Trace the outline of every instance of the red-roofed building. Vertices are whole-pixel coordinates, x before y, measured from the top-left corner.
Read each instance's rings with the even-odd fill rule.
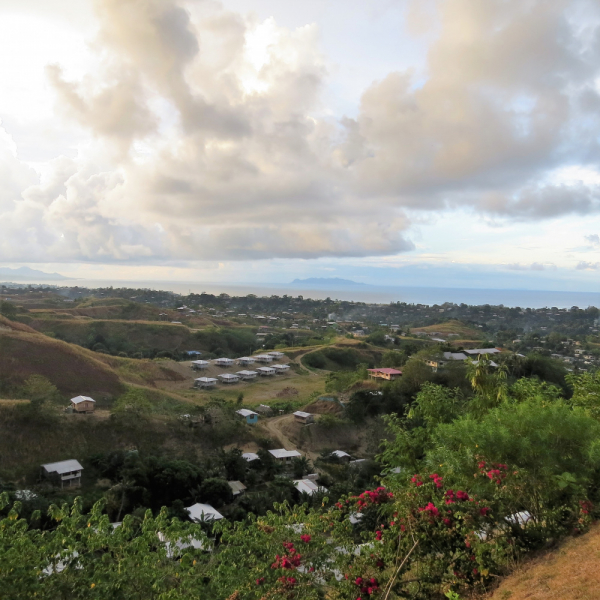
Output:
[[[377,378],[384,379],[390,381],[394,380],[401,376],[402,376],[402,371],[396,369],[390,368],[379,368],[377,369],[368,369],[369,374],[371,378]]]

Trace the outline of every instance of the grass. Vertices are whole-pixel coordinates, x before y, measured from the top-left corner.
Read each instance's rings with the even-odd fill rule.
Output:
[[[562,543],[558,549],[544,553],[526,562],[514,572],[503,580],[494,592],[480,598],[488,600],[547,600],[597,600],[600,596],[600,570],[597,565],[600,555],[600,524],[596,523],[589,532],[582,536],[569,539]]]
[[[482,332],[466,325],[460,321],[456,320],[451,320],[446,322],[429,326],[415,328],[411,329],[411,333],[423,332],[430,334],[436,332],[447,337],[450,334],[457,334],[457,339],[466,340],[476,340],[483,339]]]

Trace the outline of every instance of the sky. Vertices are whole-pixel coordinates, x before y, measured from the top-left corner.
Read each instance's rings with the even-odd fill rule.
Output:
[[[600,5],[595,0],[310,0],[299,2],[255,0],[0,0],[0,266],[27,266],[87,279],[282,283],[306,277],[339,277],[369,284],[600,291]]]

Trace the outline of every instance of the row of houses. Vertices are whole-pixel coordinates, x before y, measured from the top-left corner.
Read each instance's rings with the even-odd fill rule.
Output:
[[[259,415],[257,412],[243,408],[236,411],[236,414],[246,421],[247,424],[255,424],[258,420]],[[314,415],[303,411],[297,411],[293,413],[293,415],[296,421],[305,425],[314,423]],[[264,415],[269,416],[272,412],[271,408],[265,405],[261,405],[256,409],[261,411]]]
[[[243,366],[247,366],[256,362],[261,363],[270,363],[275,360],[279,360],[285,356],[282,352],[274,351],[266,354],[261,354],[250,357],[242,357],[237,359],[233,359],[225,357],[214,359],[211,364],[224,368],[229,368],[236,364]],[[194,360],[191,364],[192,369],[197,370],[201,370],[209,367],[212,361],[200,360]]]
[[[194,387],[199,388],[209,388],[213,387],[220,382],[226,384],[234,384],[240,381],[250,381],[256,379],[257,376],[267,377],[287,373],[290,369],[289,365],[275,365],[272,367],[260,367],[255,370],[243,370],[236,373],[227,373],[218,375],[217,378],[205,377],[196,378],[194,382]]]

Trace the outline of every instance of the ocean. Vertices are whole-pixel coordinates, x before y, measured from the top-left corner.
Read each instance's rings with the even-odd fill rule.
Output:
[[[267,283],[261,284],[230,284],[210,282],[92,280],[78,279],[62,282],[47,282],[61,286],[79,286],[91,288],[104,287],[120,287],[145,288],[167,290],[182,294],[207,292],[213,294],[225,293],[239,296],[254,294],[258,296],[283,295],[297,296],[301,295],[306,298],[343,300],[385,304],[393,302],[401,302],[430,305],[450,302],[458,304],[481,305],[485,304],[535,308],[549,307],[568,308],[575,306],[586,308],[590,306],[600,307],[600,292],[551,291],[533,290],[415,287],[391,287],[364,285],[341,287],[334,289],[327,287],[304,287],[300,285],[292,285]]]

